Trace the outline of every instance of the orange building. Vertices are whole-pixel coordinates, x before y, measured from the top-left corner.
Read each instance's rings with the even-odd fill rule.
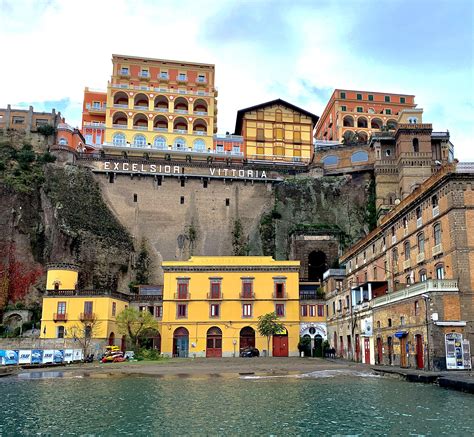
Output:
[[[415,108],[414,96],[379,92],[345,90],[335,89],[316,127],[315,139],[321,141],[337,141],[342,142],[345,134],[349,132],[357,134],[359,142],[366,143],[372,134],[383,129],[393,130],[396,128],[398,115],[402,110]]]
[[[84,95],[82,119],[82,132],[84,136],[86,144],[91,145],[102,145],[104,141],[105,126],[107,93],[104,91],[93,90],[87,87],[84,89]]]

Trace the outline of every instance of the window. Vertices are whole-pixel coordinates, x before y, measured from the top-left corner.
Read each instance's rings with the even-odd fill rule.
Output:
[[[336,302],[334,301],[332,302],[332,306],[333,314],[337,313],[336,312]]]
[[[230,199],[228,198],[226,198],[225,203],[226,206],[230,206]]]
[[[155,306],[154,313],[155,318],[161,318],[162,316],[162,306]]]
[[[416,124],[418,120],[417,119],[416,117],[409,117],[408,121],[410,125],[411,124]]]
[[[180,299],[187,299],[188,297],[188,293],[189,283],[187,282],[179,282],[178,285],[178,293],[177,298]]]
[[[375,100],[374,99],[374,96],[369,94],[368,96],[368,100],[371,101]]]
[[[66,138],[62,137],[59,140],[58,144],[61,145],[65,146],[68,145],[68,142]]]
[[[162,79],[167,79],[169,78],[168,73],[167,71],[161,71],[159,76],[161,80]]]
[[[415,137],[412,141],[413,148],[413,152],[418,153],[419,151],[419,140],[416,138]]]
[[[154,143],[153,144],[155,148],[163,150],[164,149],[166,149],[166,140],[164,137],[160,136],[159,136],[154,139]]]
[[[176,138],[174,142],[174,149],[178,150],[182,150],[186,148],[186,141],[182,138]]]
[[[341,111],[345,112],[346,110],[347,112],[347,106],[343,105],[341,107]]]
[[[208,180],[203,180],[203,188],[207,188],[208,186]]]
[[[427,279],[427,275],[426,270],[421,270],[419,274],[420,282],[425,282]]]
[[[275,112],[275,121],[278,122],[282,122],[282,111],[279,109],[278,108]]]
[[[252,315],[252,304],[243,304],[242,307],[242,313],[243,317],[251,317]]]
[[[57,329],[57,338],[65,338],[65,327],[63,326],[58,326]]]
[[[318,317],[323,317],[324,315],[324,305],[320,304],[318,305],[317,306],[317,313]]]
[[[445,265],[439,264],[435,267],[436,269],[436,279],[445,279],[445,275],[444,266]]]
[[[180,183],[181,187],[185,187],[185,178],[183,177],[180,178]]]
[[[404,252],[405,260],[409,260],[410,258],[410,242],[408,241],[407,240],[404,244]]]
[[[307,317],[308,315],[308,305],[301,305],[301,316],[303,317]]]
[[[438,207],[438,197],[437,195],[433,195],[431,199],[432,205],[433,209],[434,208]]]
[[[340,97],[341,99],[345,99],[346,97],[346,92],[340,92]]]
[[[391,109],[387,108],[386,110],[385,108],[385,114],[387,115],[391,115],[392,113]]]
[[[122,133],[115,133],[113,137],[113,145],[116,146],[124,146],[126,143],[126,139],[124,134]]]
[[[326,155],[322,160],[322,161],[325,166],[336,165],[338,164],[338,157],[335,155]]]
[[[406,317],[402,316],[400,318],[400,325],[403,326],[405,325],[405,318]]]
[[[65,315],[66,313],[66,302],[58,302],[57,307],[57,315]]]
[[[193,146],[195,151],[200,152],[204,152],[206,149],[205,141],[201,139],[198,139],[194,141]]]
[[[86,144],[91,145],[93,144],[93,135],[91,134],[86,134],[85,136],[85,140]]]
[[[133,202],[136,203],[138,199],[138,198],[137,194],[134,194],[133,197]]]
[[[134,147],[145,147],[147,143],[146,144],[146,139],[144,135],[136,135],[134,138],[134,144],[133,142]]]
[[[376,280],[377,280],[377,268],[375,265],[373,268],[373,279]]]
[[[113,302],[112,305],[112,316],[116,316],[116,302]]]
[[[392,319],[390,318],[388,318],[388,327],[391,327],[392,325]]]
[[[406,284],[408,287],[411,283],[411,279],[410,275],[407,275],[406,278]]]
[[[187,305],[185,304],[178,304],[177,307],[177,317],[180,318],[186,318],[187,316]]]
[[[23,124],[25,122],[25,118],[20,116],[13,116],[13,124]]]
[[[180,200],[180,204],[184,204],[184,200],[185,200],[183,195],[182,197],[181,195]]]
[[[93,311],[93,302],[91,301],[88,301],[84,302],[84,313],[88,315],[92,315]]]
[[[220,280],[212,280],[210,286],[211,290],[210,291],[210,297],[214,299],[217,299],[221,297],[221,284]]]
[[[349,297],[348,294],[345,298],[345,308],[348,309],[350,305],[349,304]]]
[[[418,253],[424,253],[424,241],[425,243],[424,237],[424,233],[420,233],[419,235],[418,233],[417,239],[418,249]]]
[[[390,102],[390,96],[384,96],[384,101],[386,102]]]
[[[357,99],[358,100],[362,100],[362,94],[357,93],[356,97]]]
[[[433,227],[434,243],[434,245],[438,245],[441,244],[441,225],[440,223],[436,223]]]
[[[178,76],[178,80],[181,81],[186,81],[187,79],[186,73],[179,73]]]
[[[394,248],[392,252],[392,256],[394,267],[398,262],[398,251],[396,247],[395,250]]]
[[[403,218],[403,228],[406,230],[408,226],[408,220],[406,216],[404,217]]]
[[[358,113],[362,113],[363,112],[363,108],[361,107],[357,107],[357,109],[356,109]]]
[[[284,292],[285,284],[281,282],[276,282],[275,285],[275,297],[278,298],[283,298],[284,296]]]
[[[224,146],[220,144],[217,144],[216,147],[217,153],[224,153]]]
[[[238,155],[239,153],[240,155],[240,146],[233,145],[232,148],[232,154]]]
[[[418,316],[419,314],[419,309],[420,311],[419,305],[419,301],[417,300],[415,300],[414,305],[414,310],[415,316]]]
[[[247,281],[243,281],[242,285],[242,289],[243,297],[247,298],[251,298],[253,294],[253,282],[249,280],[245,280]]]
[[[309,316],[311,317],[315,317],[316,313],[315,309],[315,305],[309,305]]]
[[[200,83],[204,83],[206,82],[206,78],[204,74],[199,74],[197,78],[197,82]]]
[[[279,317],[283,317],[285,314],[285,305],[283,304],[276,304],[275,307],[275,311],[277,316]]]
[[[368,153],[364,151],[358,151],[354,153],[353,153],[351,157],[351,162],[354,163],[360,162],[364,162],[368,161],[369,157],[368,158]]]
[[[406,98],[404,97],[400,97],[400,103],[405,104],[406,102]]]
[[[129,73],[129,68],[127,67],[122,67],[120,71],[120,74],[123,75],[128,75]]]
[[[210,317],[219,317],[220,315],[220,304],[211,304],[210,307]]]

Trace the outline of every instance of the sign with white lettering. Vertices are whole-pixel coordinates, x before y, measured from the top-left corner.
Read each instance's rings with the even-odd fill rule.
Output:
[[[158,175],[173,175],[178,176],[186,174],[185,167],[178,165],[172,165],[137,163],[111,161],[103,161],[101,170],[110,172],[127,173],[134,173]],[[207,174],[199,174],[202,176],[229,178],[251,179],[266,180],[267,178],[267,171],[263,170],[226,168],[215,167],[209,166],[203,172]]]
[[[32,351],[30,350],[20,350],[19,353],[19,364],[29,364],[31,363],[31,359]]]

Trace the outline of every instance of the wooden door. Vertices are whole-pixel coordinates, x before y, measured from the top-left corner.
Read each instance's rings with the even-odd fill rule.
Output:
[[[356,334],[355,337],[355,361],[358,362],[360,361],[360,341],[359,334]]]
[[[210,328],[207,334],[206,351],[206,357],[222,357],[222,332],[219,328],[215,327],[216,328]]]
[[[288,355],[288,335],[277,335],[273,336],[273,349],[272,356],[277,357],[287,357]]]
[[[366,364],[370,364],[370,339],[368,338],[364,338],[364,361]]]
[[[419,369],[423,369],[424,367],[424,357],[423,342],[422,337],[420,334],[416,335],[416,360],[417,368]]]
[[[378,360],[377,364],[382,364],[383,362],[383,350],[382,339],[383,338],[379,337],[377,339],[377,358]]]

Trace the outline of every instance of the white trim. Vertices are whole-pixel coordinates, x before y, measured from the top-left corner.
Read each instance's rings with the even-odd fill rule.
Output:
[[[438,326],[455,326],[461,327],[466,326],[466,321],[435,321],[434,324]]]

